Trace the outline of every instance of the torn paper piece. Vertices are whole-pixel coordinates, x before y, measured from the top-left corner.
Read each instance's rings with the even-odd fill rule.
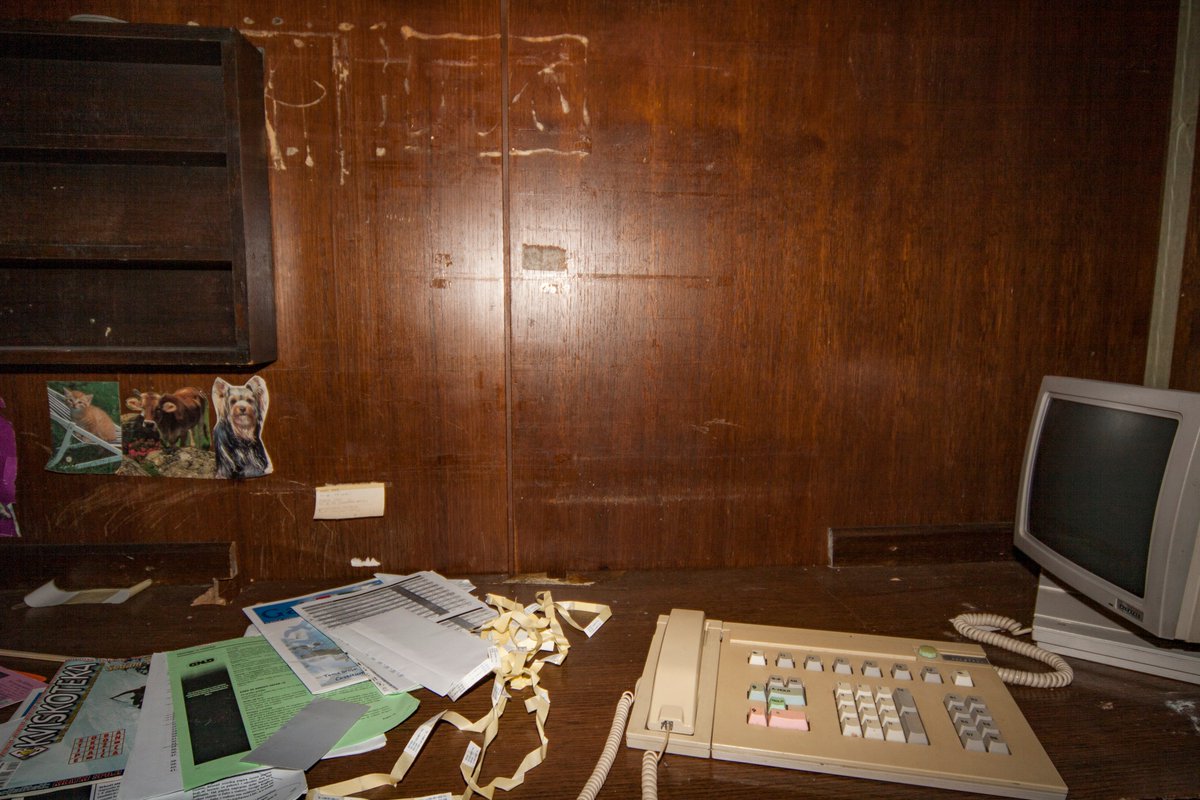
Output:
[[[95,589],[76,591],[65,591],[58,588],[54,580],[50,581],[26,595],[24,601],[29,607],[43,607],[70,604],[101,603],[108,604],[120,604],[152,584],[152,579],[147,579],[131,587],[122,589]]]
[[[362,483],[358,484],[327,485],[316,488],[316,500],[313,518],[332,520],[383,516],[385,503],[385,489],[383,483]]]
[[[307,770],[323,757],[354,724],[368,711],[368,707],[359,703],[322,699],[315,699],[295,715],[277,731],[243,757],[244,761],[282,769]]]

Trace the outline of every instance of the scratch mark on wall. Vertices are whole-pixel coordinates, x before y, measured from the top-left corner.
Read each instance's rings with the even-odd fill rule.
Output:
[[[584,150],[561,150],[553,148],[545,148],[523,149],[510,148],[509,157],[518,156],[549,155],[570,156],[589,156],[591,152]],[[478,155],[485,158],[500,158],[503,154],[499,151],[483,151]]]
[[[448,39],[452,40],[473,41],[499,40],[500,33],[481,35],[464,34],[452,32],[439,34],[432,34],[419,32],[407,25],[402,25],[401,32],[405,40],[413,38],[427,40],[444,40]]]
[[[286,163],[280,150],[275,124],[280,106],[301,111],[301,130],[305,147],[305,164],[311,168],[314,164],[310,143],[306,110],[323,102],[328,95],[328,88],[317,80],[312,81],[319,91],[316,97],[310,100],[295,102],[291,102],[281,99],[277,96],[275,84],[275,69],[271,68],[268,72],[264,94],[272,112],[266,119],[266,130],[273,168],[282,171],[287,170]],[[287,147],[286,155],[294,155],[299,151],[294,147]]]
[[[275,73],[297,63],[293,60],[270,64],[265,94],[268,105],[266,131],[272,168],[281,172],[300,151],[311,169],[318,154],[337,163],[340,184],[344,186],[360,153],[382,158],[390,153],[427,151],[432,147],[454,147],[463,143],[463,124],[471,125],[485,158],[500,158],[496,138],[500,126],[493,108],[455,108],[460,98],[484,98],[495,67],[493,45],[476,52],[458,43],[498,42],[500,33],[423,32],[405,24],[391,34],[385,21],[368,25],[374,34],[365,41],[345,35],[356,26],[340,23],[336,31],[244,30],[251,39],[266,40],[287,36],[279,45],[311,50],[314,36],[329,41],[332,81],[312,80],[316,93],[301,91],[302,97],[280,98],[276,93],[300,80],[303,73]],[[543,155],[584,156],[591,154],[586,78],[588,36],[570,33],[511,37],[520,50],[514,61],[520,88],[511,96],[521,106],[513,112],[524,119],[508,155],[518,157]],[[378,84],[384,76],[378,102],[369,112],[379,115],[371,129],[379,132],[365,149],[347,147],[352,92]],[[311,121],[304,112],[333,100],[332,155],[323,137],[312,138]],[[364,68],[370,71],[360,88],[355,79]],[[302,114],[299,126],[290,112],[294,109]],[[288,140],[302,135],[304,144]],[[400,66],[400,81],[392,79]]]
[[[747,495],[739,492],[718,495],[710,492],[708,493],[680,493],[665,495],[656,494],[636,495],[570,495],[548,498],[545,502],[551,505],[599,505],[614,506],[633,505],[654,506],[679,503],[693,503],[697,501],[741,501],[747,499]]]
[[[342,52],[342,41],[340,37],[334,39],[332,43],[332,56],[333,68],[336,79],[336,94],[339,100],[345,96],[346,84],[350,76],[350,70],[349,57]],[[339,184],[344,185],[349,172],[347,167],[343,137],[342,102],[338,102],[335,106],[336,110],[336,146],[339,163]]]
[[[272,96],[277,104],[290,108],[303,109],[312,107],[324,101],[328,93],[327,88],[318,81],[312,79],[312,83],[320,90],[319,96],[310,101],[297,103],[293,103],[278,99],[273,93],[273,84],[269,84],[272,88]]]
[[[390,50],[384,37],[381,36],[377,38],[384,52],[384,57],[382,70],[386,75],[387,68],[392,62]]]
[[[265,99],[271,109],[271,113],[265,116],[265,130],[268,142],[272,168],[284,172],[287,168],[280,150],[274,122],[277,112],[278,105],[273,96],[273,81],[274,71],[269,69],[266,84]]]
[[[736,428],[740,426],[722,418],[708,420],[701,424],[692,424],[690,427],[698,432],[707,433],[714,427],[720,426]]]
[[[207,486],[205,482],[187,482],[199,485],[185,487],[160,496],[146,496],[132,499],[128,494],[101,489],[60,506],[52,519],[51,525],[61,528],[79,527],[85,524],[92,528],[99,527],[104,541],[112,536],[128,537],[130,533],[151,532],[156,530],[177,529],[194,521],[196,510],[208,507],[208,502],[205,498],[213,496],[221,491],[220,487]],[[103,521],[97,526],[95,520],[103,514]]]

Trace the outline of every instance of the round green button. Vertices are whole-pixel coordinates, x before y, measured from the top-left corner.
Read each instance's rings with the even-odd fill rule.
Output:
[[[934,659],[938,657],[938,651],[933,645],[922,645],[917,649],[918,656],[928,659]]]

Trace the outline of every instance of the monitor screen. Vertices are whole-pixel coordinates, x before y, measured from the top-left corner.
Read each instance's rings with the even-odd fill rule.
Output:
[[[1143,411],[1133,411],[1052,397],[1045,412],[1030,482],[1027,519],[1029,533],[1066,559],[1139,598],[1146,596],[1146,575],[1156,507],[1179,421]]]

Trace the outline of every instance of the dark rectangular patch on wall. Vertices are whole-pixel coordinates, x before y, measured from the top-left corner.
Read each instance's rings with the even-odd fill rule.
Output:
[[[566,250],[561,247],[523,244],[522,249],[522,269],[530,271],[544,271],[563,272],[567,271],[567,257]]]

